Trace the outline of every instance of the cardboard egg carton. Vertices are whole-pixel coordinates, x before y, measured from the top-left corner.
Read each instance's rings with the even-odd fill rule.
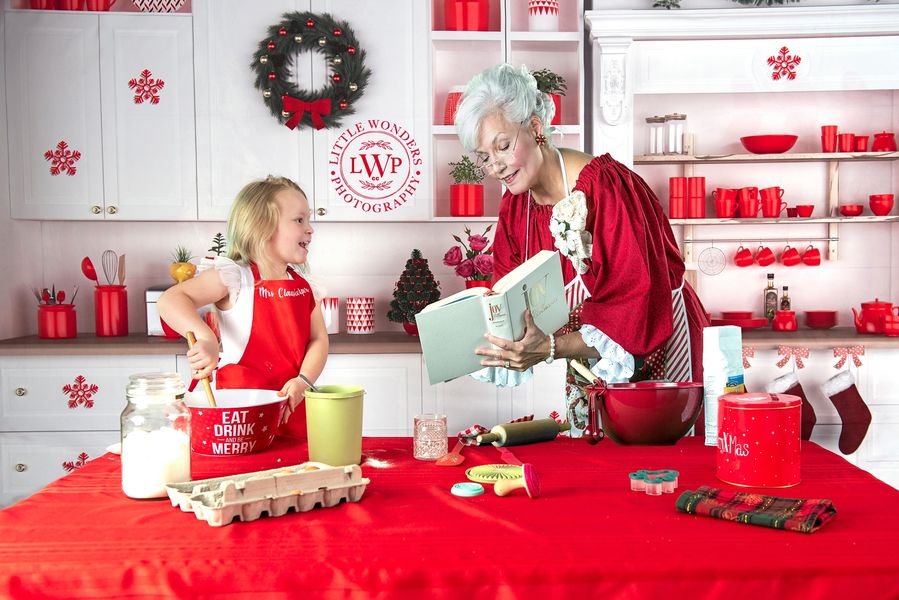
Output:
[[[334,467],[321,463],[307,462],[294,466],[209,479],[170,484],[166,486],[168,494],[173,506],[179,506],[183,512],[194,512],[198,519],[205,520],[212,526],[229,525],[236,517],[243,521],[253,521],[264,515],[278,517],[288,513],[291,509],[296,512],[305,512],[318,507],[332,507],[344,500],[351,502],[358,502],[370,480],[362,477],[361,468],[356,465]]]

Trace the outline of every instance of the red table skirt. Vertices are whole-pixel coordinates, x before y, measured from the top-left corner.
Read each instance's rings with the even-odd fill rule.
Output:
[[[677,513],[674,500],[681,491],[704,485],[727,487],[714,478],[715,451],[693,437],[670,447],[624,447],[607,440],[595,447],[565,437],[553,442],[513,448],[519,459],[536,465],[544,495],[531,500],[520,490],[501,498],[491,492],[469,499],[450,495],[451,484],[464,480],[465,467],[501,461],[495,447],[465,448],[463,466],[446,468],[412,459],[410,439],[376,438],[365,439],[363,473],[372,481],[359,503],[214,528],[164,501],[134,501],[121,494],[119,456],[104,455],[25,500],[0,512],[0,596],[34,597],[198,596],[256,594],[410,597],[558,597],[587,594],[591,597],[738,598],[899,598],[899,492],[814,443],[802,443],[802,484],[779,492],[788,497],[832,499],[839,514],[816,534],[801,534]],[[237,458],[194,457],[194,479],[298,463],[307,459],[304,445],[280,438],[263,454]],[[640,469],[679,469],[680,486],[676,493],[653,497],[629,490],[628,472]]]

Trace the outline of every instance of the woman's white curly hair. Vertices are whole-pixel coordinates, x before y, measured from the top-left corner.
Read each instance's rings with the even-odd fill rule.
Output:
[[[467,84],[455,117],[456,132],[463,146],[469,151],[476,151],[480,126],[483,119],[489,115],[498,113],[511,123],[522,123],[534,116],[538,117],[544,126],[544,134],[550,141],[554,128],[549,125],[555,113],[555,107],[550,97],[537,89],[537,82],[525,65],[516,68],[509,64],[503,63],[487,69],[474,76]]]

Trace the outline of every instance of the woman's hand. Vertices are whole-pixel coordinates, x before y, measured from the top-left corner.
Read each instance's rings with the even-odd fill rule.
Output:
[[[188,364],[192,372],[193,379],[199,380],[211,376],[219,361],[219,346],[216,339],[197,339],[196,343],[188,350],[187,355]]]
[[[522,339],[516,342],[487,334],[485,339],[498,348],[478,348],[475,353],[486,357],[480,364],[487,367],[501,367],[518,371],[523,371],[536,364],[543,361],[548,357],[550,347],[549,336],[538,329],[529,311],[527,309],[524,313],[525,323],[525,333]]]
[[[295,410],[304,399],[304,394],[308,386],[301,378],[297,377],[287,381],[277,395],[284,397],[288,397],[288,402],[282,420],[282,424],[286,423]]]

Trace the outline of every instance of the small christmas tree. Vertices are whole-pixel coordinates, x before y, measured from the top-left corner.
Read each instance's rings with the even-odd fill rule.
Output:
[[[407,260],[404,270],[396,284],[387,318],[393,322],[404,323],[402,322],[414,323],[414,316],[426,306],[440,298],[439,284],[435,279],[428,265],[428,260],[423,258],[420,250],[414,249],[409,260]]]

